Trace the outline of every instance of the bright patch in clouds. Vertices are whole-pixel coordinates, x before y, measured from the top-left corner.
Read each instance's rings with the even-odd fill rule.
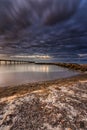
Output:
[[[48,55],[14,55],[16,56],[11,56],[11,58],[24,58],[29,59],[27,58],[31,59],[30,58],[34,59],[38,58],[39,59],[51,59],[52,57]]]

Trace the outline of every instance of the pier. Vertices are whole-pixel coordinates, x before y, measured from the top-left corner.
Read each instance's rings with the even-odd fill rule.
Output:
[[[14,59],[0,59],[0,66],[2,63],[2,61],[5,65],[10,64],[23,64],[36,63],[31,61],[26,60]]]

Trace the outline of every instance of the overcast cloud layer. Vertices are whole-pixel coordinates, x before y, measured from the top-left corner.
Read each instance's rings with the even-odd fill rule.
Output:
[[[87,63],[87,0],[0,0],[0,32],[4,32],[3,30],[10,30],[5,32],[5,33],[7,35],[0,35],[0,54],[4,54],[13,56],[17,55],[19,56],[21,55],[30,57],[32,56],[43,55],[47,55],[53,58],[53,61],[59,61],[83,63]],[[32,25],[38,25],[36,26],[30,26]],[[21,28],[25,28],[23,29],[21,31]]]
[[[9,28],[8,24],[9,25],[16,26],[22,25],[22,26],[34,24],[44,24],[51,25],[64,20],[68,18],[74,14],[78,8],[82,0],[0,0],[0,26],[3,28]]]

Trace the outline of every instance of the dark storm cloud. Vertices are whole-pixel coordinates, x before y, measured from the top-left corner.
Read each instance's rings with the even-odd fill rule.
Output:
[[[11,28],[12,25],[12,28],[14,24],[14,29],[17,26],[24,26],[32,24],[55,24],[55,23],[66,19],[73,15],[78,7],[79,4],[81,0],[12,0],[0,0],[0,27],[5,28]]]

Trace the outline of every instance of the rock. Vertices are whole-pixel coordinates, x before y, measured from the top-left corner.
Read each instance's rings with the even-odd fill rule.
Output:
[[[70,128],[65,128],[65,130],[73,130]]]
[[[85,126],[84,122],[82,121],[80,121],[80,128],[84,128]]]

